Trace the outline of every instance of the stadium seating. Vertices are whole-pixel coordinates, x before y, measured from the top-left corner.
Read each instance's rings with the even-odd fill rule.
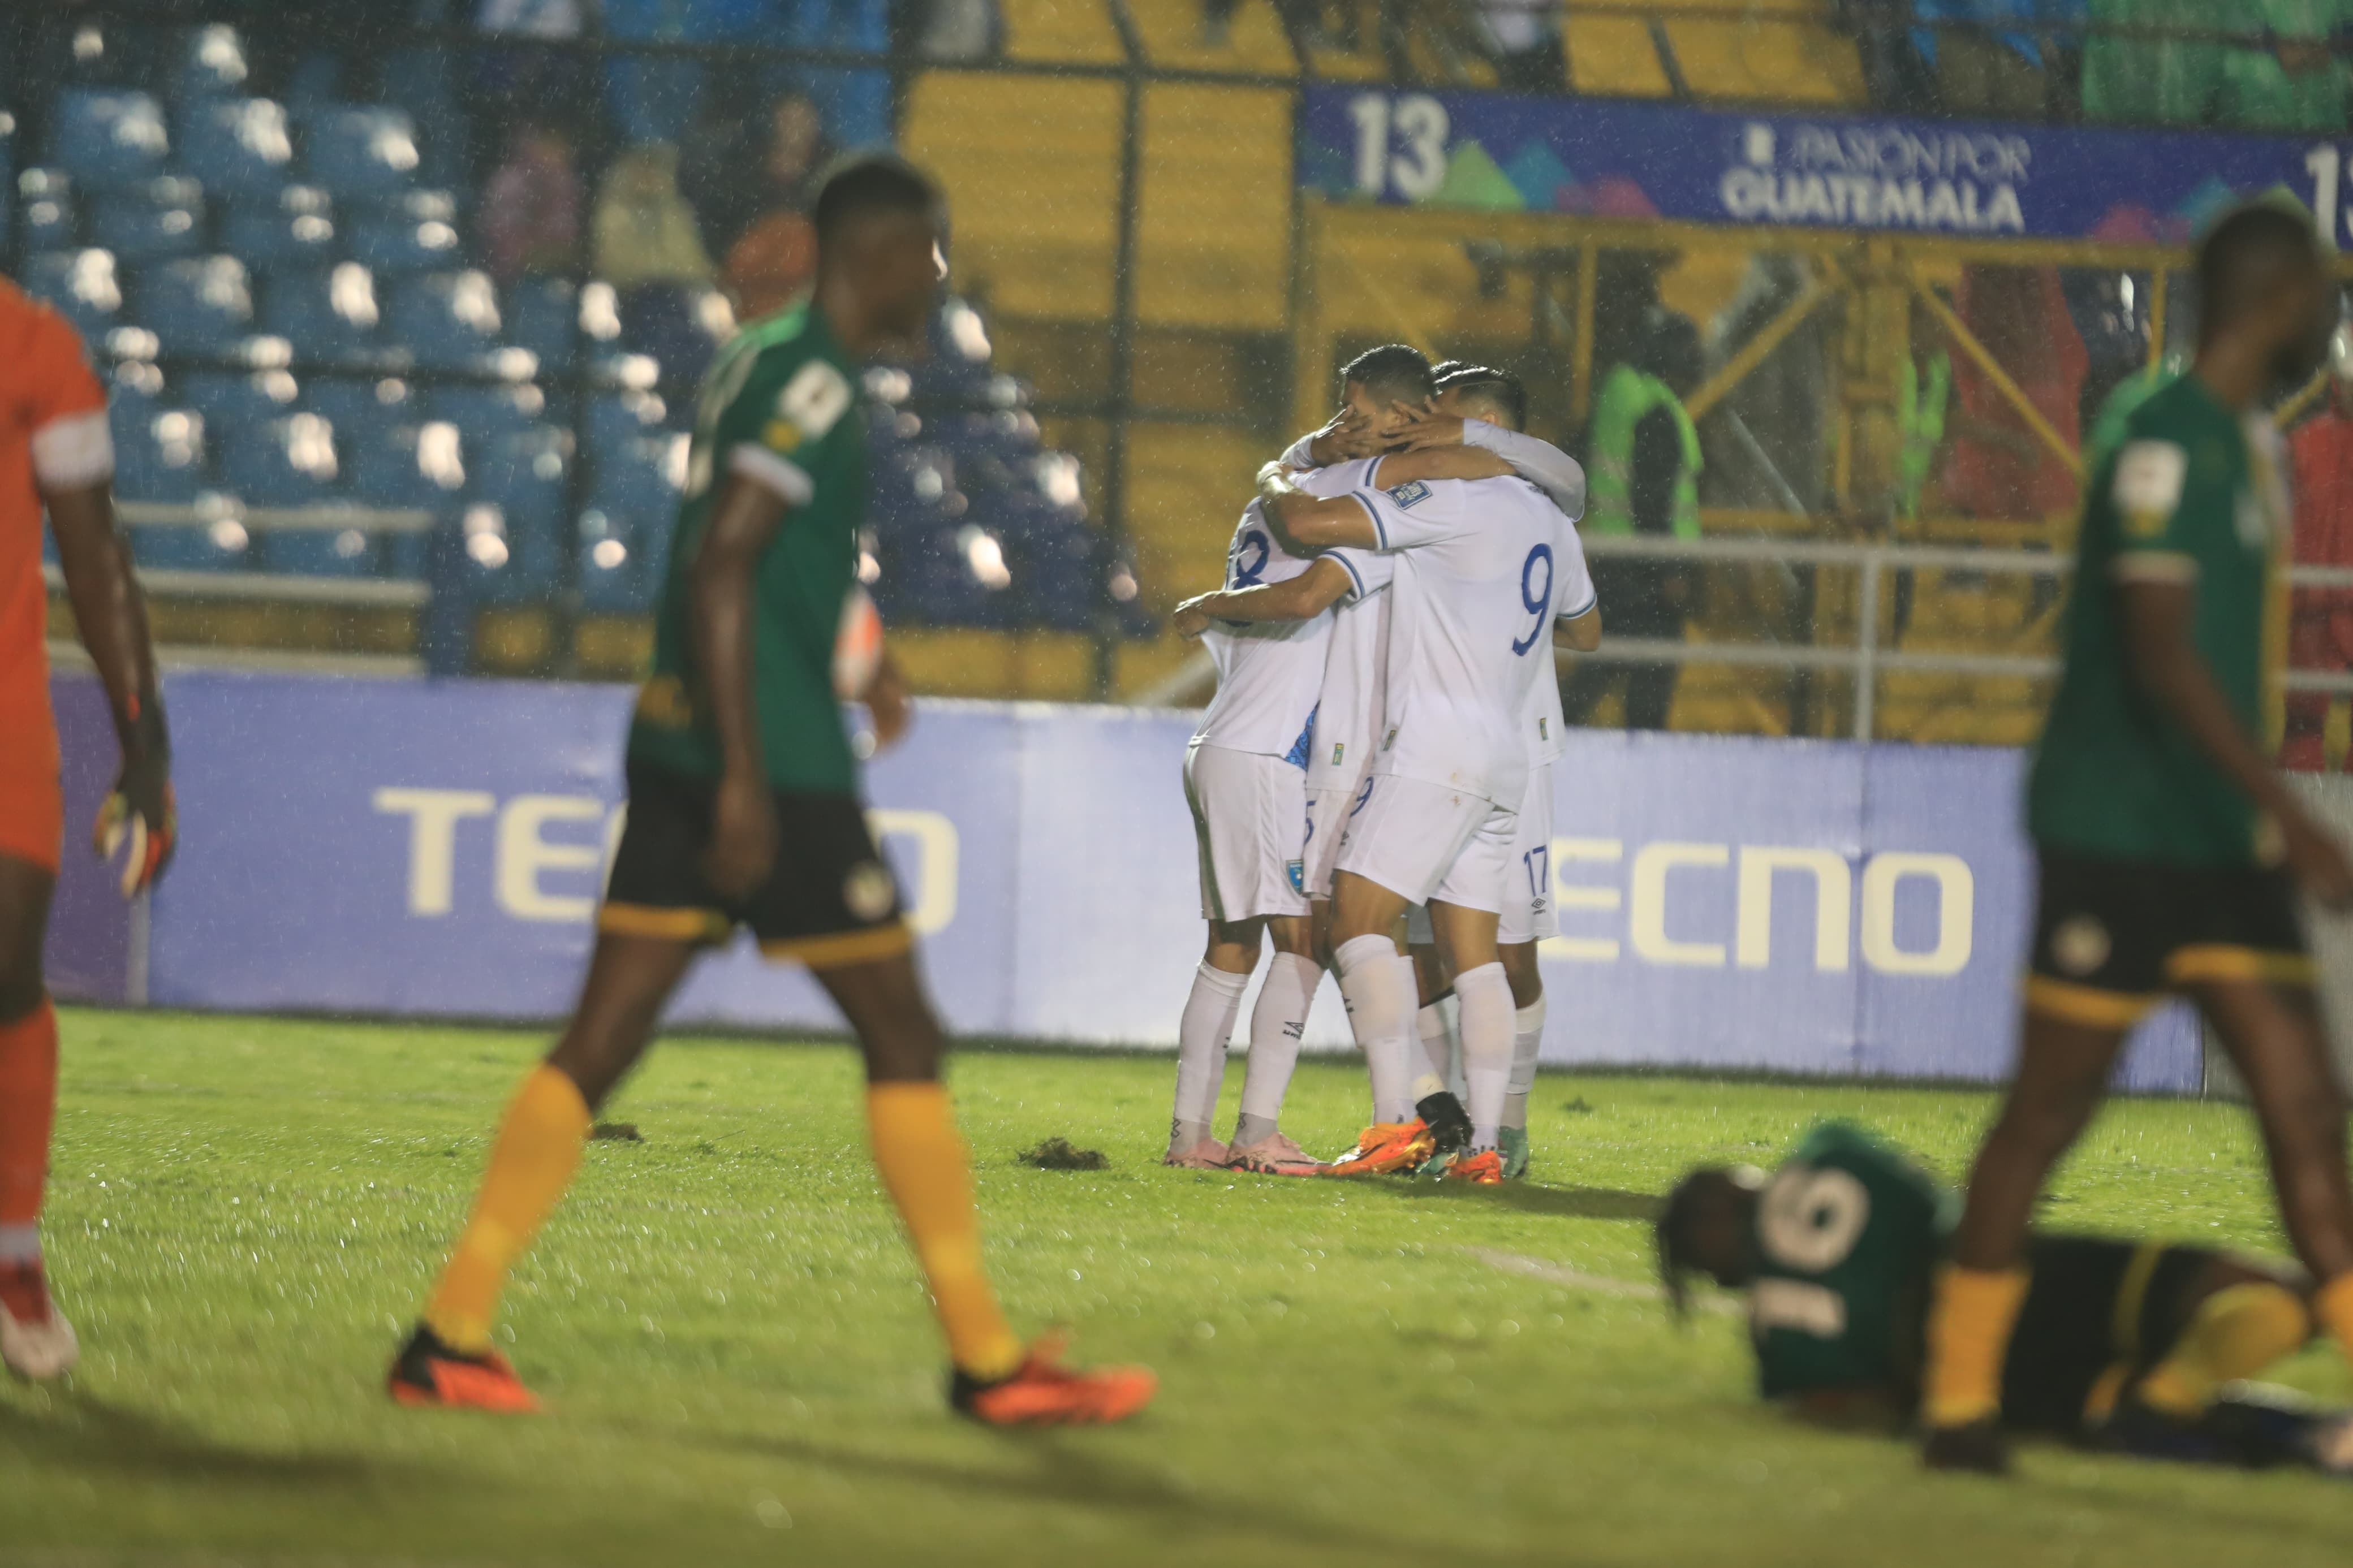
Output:
[[[91,203],[88,222],[91,243],[113,253],[120,264],[134,267],[197,254],[204,247],[205,209],[202,189],[196,181],[185,177],[160,176],[138,184],[100,192]]]
[[[290,184],[275,188],[268,200],[233,201],[222,216],[219,226],[221,249],[242,259],[249,269],[260,275],[303,268],[323,271],[336,258],[336,227],[330,215],[332,205],[323,191],[314,186]]]
[[[71,247],[76,226],[74,193],[70,179],[60,170],[35,167],[26,169],[17,177],[17,220],[24,251],[36,257]]]
[[[49,251],[35,254],[24,269],[22,283],[27,292],[57,308],[89,342],[102,342],[120,317],[123,302],[113,255],[100,248],[72,251]]]
[[[72,89],[59,94],[51,108],[51,158],[62,169],[90,189],[133,184],[165,174],[169,140],[160,105],[146,93]]]
[[[400,196],[411,188],[420,160],[412,122],[406,113],[388,107],[321,102],[303,109],[299,121],[306,176],[339,200],[382,201]]]
[[[235,201],[267,204],[291,175],[292,145],[284,110],[277,102],[259,99],[206,98],[183,102],[177,120],[181,165],[218,196]]]
[[[184,355],[203,355],[226,351],[252,329],[254,309],[244,263],[228,255],[183,258],[144,269],[139,276],[135,294],[140,323],[157,334],[166,353]]]

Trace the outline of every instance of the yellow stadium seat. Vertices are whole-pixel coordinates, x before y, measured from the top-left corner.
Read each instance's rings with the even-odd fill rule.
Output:
[[[1199,0],[1127,0],[1128,7],[1147,59],[1155,66],[1193,69],[1212,69],[1293,76],[1297,70],[1297,60],[1271,0],[1245,0],[1236,8],[1224,39],[1213,41],[1205,34],[1203,7]]]
[[[1825,5],[1801,5],[1787,3],[1775,6],[1753,5],[1751,17],[1735,22],[1722,17],[1668,19],[1665,29],[1687,84],[1696,97],[1746,100],[1766,100],[1829,106],[1862,106],[1867,102],[1857,43],[1828,24]],[[1783,15],[1755,15],[1770,9]]]
[[[1286,321],[1292,162],[1289,95],[1280,90],[1171,84],[1151,87],[1145,94],[1139,241],[1138,315],[1149,323],[1237,331],[1280,331]]]
[[[1571,85],[1578,92],[1618,96],[1668,97],[1672,89],[1643,20],[1635,17],[1607,16],[1572,18],[1564,31]]]
[[[1256,468],[1280,446],[1280,440],[1235,427],[1140,423],[1132,427],[1128,449],[1127,527],[1145,607],[1159,615],[1184,598],[1219,587],[1236,520],[1254,492]]]
[[[1007,57],[1015,60],[1111,64],[1124,63],[1124,55],[1106,0],[1000,0]]]

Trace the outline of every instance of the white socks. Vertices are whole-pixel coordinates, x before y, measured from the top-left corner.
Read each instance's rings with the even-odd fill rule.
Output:
[[[1398,954],[1388,936],[1367,934],[1341,944],[1334,955],[1355,1038],[1365,1057],[1371,1083],[1375,1122],[1394,1123],[1412,1120],[1417,1050],[1415,1029],[1416,985],[1411,960]],[[1426,1069],[1426,1058],[1421,1079],[1435,1079]]]
[[[1540,993],[1535,1001],[1515,1013],[1512,1064],[1502,1124],[1522,1131],[1526,1129],[1529,1100],[1536,1074],[1546,1016],[1546,997]]]
[[[1180,1155],[1209,1137],[1226,1065],[1227,1050],[1249,975],[1224,973],[1205,962],[1200,964],[1180,1020],[1177,1068],[1169,1152]]]
[[[1294,1072],[1306,1020],[1324,972],[1314,959],[1278,951],[1271,955],[1263,985],[1253,1007],[1247,1068],[1235,1141],[1237,1148],[1253,1144],[1274,1133],[1285,1093]]]
[[[1456,976],[1454,990],[1460,1004],[1460,1026],[1474,1151],[1495,1148],[1512,1069],[1514,1045],[1514,1011],[1508,981],[1500,963],[1489,963]]]

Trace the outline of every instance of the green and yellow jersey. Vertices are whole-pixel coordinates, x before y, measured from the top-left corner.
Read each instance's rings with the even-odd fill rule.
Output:
[[[2220,404],[2194,374],[2156,391],[2127,419],[2123,442],[2097,468],[2086,491],[2061,681],[2033,761],[2028,792],[2028,831],[2038,843],[2089,857],[2181,867],[2253,868],[2277,858],[2253,803],[2144,692],[2131,667],[2116,585],[2135,580],[2195,584],[2194,643],[2251,734],[2267,732],[2267,679],[2275,666],[2273,573],[2289,523],[2283,449],[2273,424],[2258,413],[2242,418]]]
[[[805,305],[754,323],[723,348],[704,382],[669,569],[657,615],[651,674],[641,689],[628,743],[631,757],[689,774],[715,775],[723,767],[692,631],[689,576],[723,476],[741,474],[786,499],[790,510],[754,570],[752,612],[753,690],[766,777],[780,790],[851,794],[857,789],[857,771],[832,679],[833,656],[844,597],[853,579],[867,503],[866,447],[855,367],[819,314]]]
[[[1932,1273],[1957,1214],[1950,1194],[1899,1152],[1850,1123],[1830,1122],[1811,1131],[1769,1181],[1757,1208],[1754,1241],[1758,1268],[1749,1293],[1750,1323],[1764,1397],[1770,1399],[1810,1391],[1872,1386],[1911,1387],[1917,1380],[1923,1321]]]

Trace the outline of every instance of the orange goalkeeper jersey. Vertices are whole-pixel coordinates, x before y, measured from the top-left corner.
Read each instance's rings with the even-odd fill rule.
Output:
[[[36,441],[45,434],[73,436],[60,426],[105,414],[106,391],[90,367],[79,334],[62,317],[0,278],[0,750],[25,725],[46,725],[48,713],[45,647],[46,594],[42,575],[43,509],[36,479]],[[69,459],[79,466],[89,463],[88,442],[78,442]],[[104,478],[102,471],[76,478]]]

